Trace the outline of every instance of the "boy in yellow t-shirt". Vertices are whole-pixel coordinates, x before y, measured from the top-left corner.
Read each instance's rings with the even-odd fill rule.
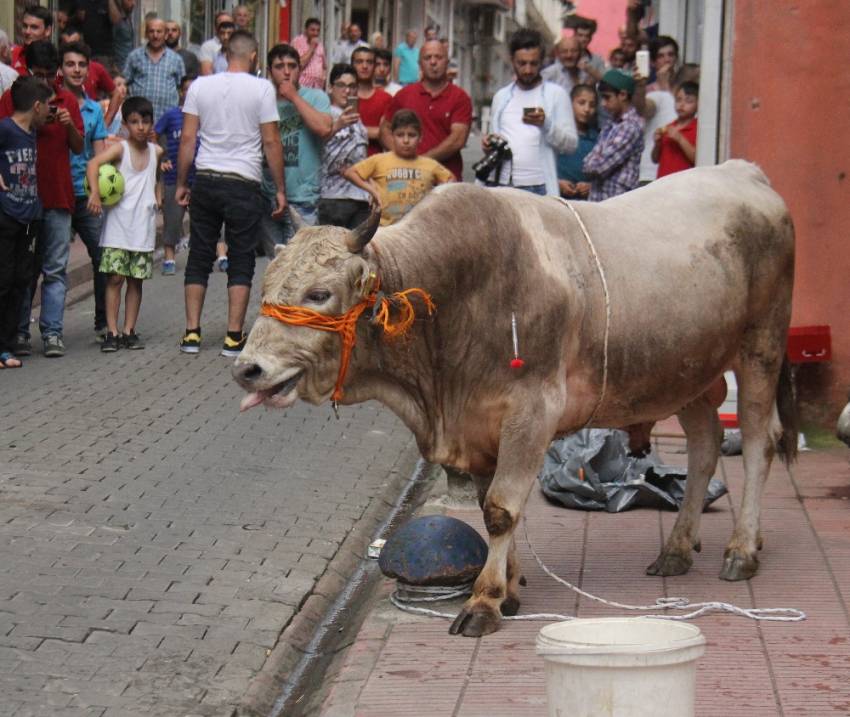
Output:
[[[421,136],[421,123],[416,113],[410,110],[400,110],[394,114],[391,122],[394,150],[371,156],[344,170],[343,175],[352,183],[370,193],[382,208],[381,227],[396,223],[408,212],[436,185],[454,181],[453,173],[434,159],[418,156],[417,151]]]

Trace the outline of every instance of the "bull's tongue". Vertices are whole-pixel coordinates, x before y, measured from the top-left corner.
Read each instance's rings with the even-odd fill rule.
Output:
[[[259,392],[254,392],[246,395],[242,400],[240,404],[240,412],[246,411],[262,403],[265,397],[263,393]]]

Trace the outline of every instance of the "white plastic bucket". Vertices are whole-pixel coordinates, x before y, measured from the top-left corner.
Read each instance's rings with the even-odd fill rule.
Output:
[[[626,618],[577,619],[548,625],[541,629],[536,640],[536,653],[544,658],[549,717],[693,717],[695,708],[696,660],[704,654],[705,639],[697,626],[681,622],[644,617]]]

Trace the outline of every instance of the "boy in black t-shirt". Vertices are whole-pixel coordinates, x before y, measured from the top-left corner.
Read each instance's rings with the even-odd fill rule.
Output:
[[[11,117],[0,120],[0,369],[21,367],[22,363],[12,353],[22,298],[29,287],[32,273],[35,239],[42,208],[37,192],[36,169],[36,131],[47,119],[51,110],[48,102],[54,91],[34,77],[25,76],[17,78],[10,90],[14,111]]]

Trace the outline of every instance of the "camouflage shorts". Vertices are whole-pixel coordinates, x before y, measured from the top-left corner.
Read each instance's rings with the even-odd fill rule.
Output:
[[[148,279],[152,277],[153,261],[153,251],[135,251],[117,248],[103,247],[99,270],[103,273],[114,274],[139,279]]]

